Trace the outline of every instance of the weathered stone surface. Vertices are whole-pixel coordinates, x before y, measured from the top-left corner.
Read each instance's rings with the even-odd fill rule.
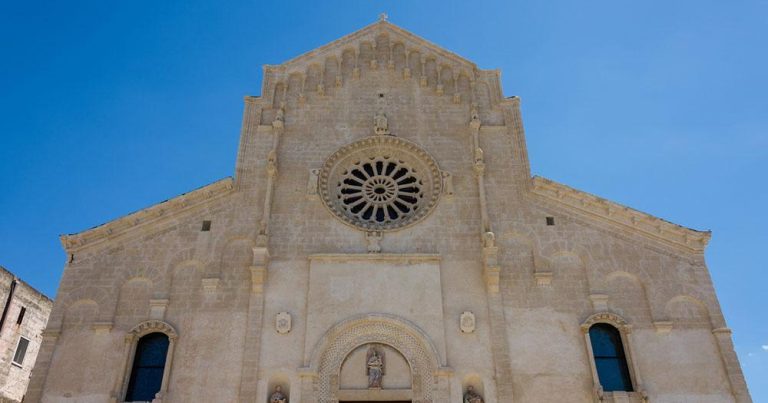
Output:
[[[488,403],[531,402],[642,401],[746,402],[750,400],[702,254],[710,234],[684,228],[554,182],[531,177],[518,98],[503,98],[498,71],[481,70],[471,62],[383,21],[282,64],[265,68],[262,97],[247,97],[235,176],[83,233],[62,237],[63,244],[73,259],[67,264],[47,330],[58,337],[46,339],[28,396],[30,402],[121,402],[131,357],[132,329],[147,320],[161,321],[178,333],[161,401],[266,402],[279,385],[290,402],[335,402],[339,400],[412,400],[416,402],[461,402],[469,386]],[[369,135],[406,140],[413,148],[382,148],[381,155],[418,169],[415,176],[430,190],[415,205],[428,211],[405,225],[362,225],[367,218],[344,221],[326,207],[341,186],[323,177],[329,157]],[[598,385],[582,325],[604,320],[622,330],[636,392],[603,392]],[[364,369],[365,345],[386,345],[386,362],[381,389],[368,389]],[[290,332],[277,333],[273,320],[283,311],[291,316]],[[474,330],[463,332],[457,319],[465,312],[474,313]],[[201,231],[202,221],[211,221],[210,231]],[[369,195],[381,183],[392,183],[371,181]],[[421,165],[433,171],[422,177]]]
[[[0,310],[5,310],[5,319],[0,330],[0,402],[20,402],[25,395],[29,382],[30,375],[35,364],[43,339],[43,333],[51,311],[53,303],[50,299],[16,277],[0,265]],[[29,343],[21,363],[14,361],[21,338],[27,339]],[[22,308],[25,312],[19,323]]]

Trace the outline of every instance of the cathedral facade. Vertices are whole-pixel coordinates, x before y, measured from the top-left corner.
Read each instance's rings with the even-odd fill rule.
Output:
[[[235,175],[84,232],[61,237],[69,256],[27,396],[29,402],[267,402],[276,403],[397,402],[432,403],[613,402],[751,402],[704,259],[709,233],[683,227],[544,178],[531,176],[518,97],[503,97],[499,71],[479,69],[475,64],[383,20],[280,65],[265,66],[261,96],[246,97]]]

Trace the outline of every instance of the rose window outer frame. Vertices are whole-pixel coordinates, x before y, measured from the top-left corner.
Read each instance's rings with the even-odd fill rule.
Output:
[[[346,224],[360,230],[385,232],[403,229],[415,224],[425,218],[434,210],[442,190],[442,179],[441,172],[434,158],[418,145],[407,140],[392,136],[371,136],[356,141],[342,147],[329,156],[321,168],[319,178],[319,192],[324,205],[336,217]],[[375,208],[369,217],[365,218],[368,207]]]

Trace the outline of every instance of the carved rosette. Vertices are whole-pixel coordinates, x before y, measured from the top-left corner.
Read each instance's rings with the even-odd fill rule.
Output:
[[[442,187],[442,175],[436,162],[428,153],[414,143],[393,136],[371,136],[340,148],[326,160],[321,170],[319,180],[319,191],[325,206],[337,217],[350,226],[367,231],[391,231],[401,229],[414,224],[428,215],[437,203]]]
[[[471,333],[475,331],[476,321],[474,313],[469,311],[464,311],[460,316],[460,328],[463,333]]]
[[[291,315],[287,312],[280,312],[276,315],[275,322],[275,327],[276,331],[280,334],[285,334],[291,332],[292,323],[292,319]]]

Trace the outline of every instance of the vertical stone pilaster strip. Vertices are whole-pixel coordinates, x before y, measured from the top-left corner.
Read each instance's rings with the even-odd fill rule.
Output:
[[[266,247],[254,247],[254,264],[250,267],[252,284],[247,315],[246,332],[244,344],[239,395],[239,403],[254,403],[257,395],[257,389],[259,378],[259,370],[261,339],[263,324],[264,298],[264,286],[267,276],[267,268],[269,260],[269,254]]]
[[[267,177],[266,192],[258,236],[256,241],[262,246],[266,246],[266,238],[269,234],[269,223],[271,216],[271,210],[273,202],[273,196],[275,183],[278,173],[278,163],[277,152],[280,138],[284,128],[284,123],[282,119],[283,109],[278,110],[280,118],[276,118],[272,124],[273,139],[271,149],[267,157]]]
[[[255,401],[259,379],[259,369],[261,341],[261,336],[264,320],[264,287],[266,282],[270,255],[268,250],[269,236],[268,226],[270,218],[272,202],[272,195],[277,175],[277,151],[281,135],[284,128],[284,111],[281,106],[272,124],[273,139],[272,146],[267,159],[267,186],[262,217],[256,240],[256,245],[253,249],[253,261],[250,267],[252,285],[249,300],[244,348],[244,354],[241,373],[239,400],[242,403]]]
[[[737,403],[752,403],[744,376],[735,351],[733,345],[731,335],[731,330],[727,328],[718,328],[711,331],[715,337],[732,393]]]
[[[299,373],[301,385],[300,386],[301,393],[297,401],[300,403],[318,403],[316,396],[314,392],[314,388],[317,377],[317,373],[306,371],[308,372],[301,372]]]
[[[435,390],[433,394],[433,402],[449,402],[453,401],[451,398],[451,379],[455,373],[451,370],[448,370],[444,368],[440,368],[437,372],[435,378]]]
[[[501,294],[497,292],[488,294],[488,301],[491,342],[491,348],[494,362],[495,380],[497,392],[497,402],[513,403],[513,389],[511,360],[509,350],[506,325]]]
[[[513,389],[511,363],[502,298],[500,291],[500,267],[498,261],[498,248],[495,243],[495,236],[492,231],[488,216],[484,182],[485,164],[482,150],[479,143],[480,119],[472,115],[469,124],[472,148],[473,166],[478,185],[478,190],[482,221],[481,226],[482,258],[483,274],[486,285],[491,343],[491,350],[493,355],[495,379],[498,402],[513,403]]]

